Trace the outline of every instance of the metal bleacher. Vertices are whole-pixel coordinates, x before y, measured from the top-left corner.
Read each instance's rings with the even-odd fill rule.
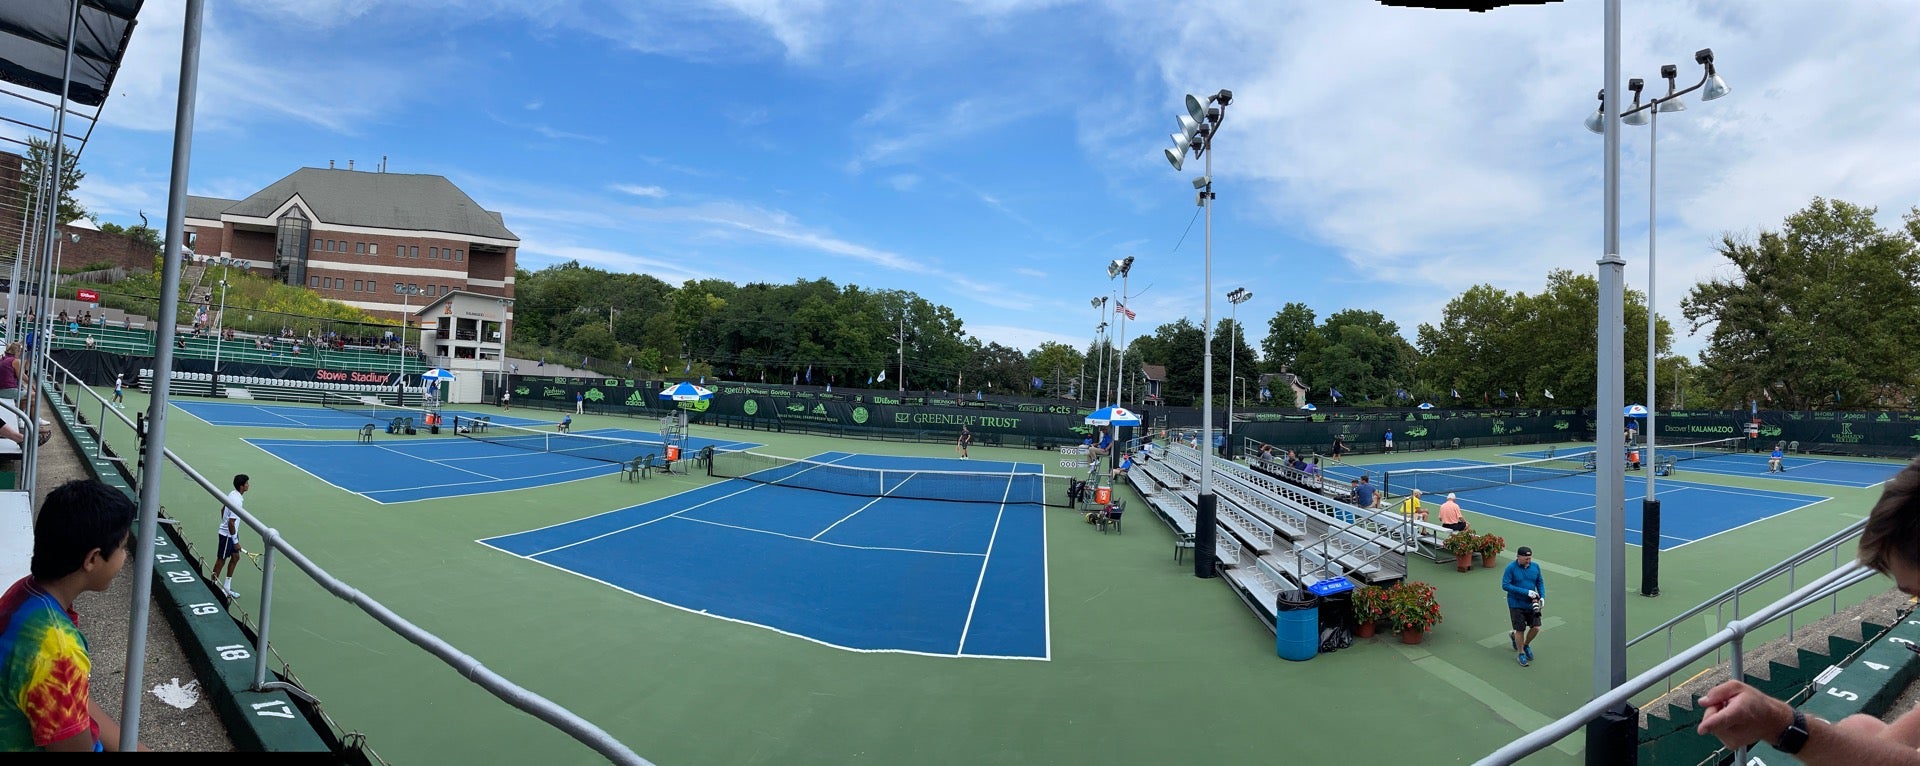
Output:
[[[1383,584],[1406,578],[1408,553],[1421,551],[1426,524],[1418,524],[1393,511],[1358,508],[1232,460],[1212,460],[1217,530],[1216,554],[1220,573],[1261,618],[1271,624],[1278,593],[1340,576],[1364,583]],[[1160,453],[1162,457],[1137,468],[1127,477],[1151,509],[1182,536],[1194,533],[1201,453],[1176,438]]]

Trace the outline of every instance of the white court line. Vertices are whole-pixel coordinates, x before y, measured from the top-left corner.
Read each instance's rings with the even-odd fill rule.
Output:
[[[991,557],[1001,522],[1009,499],[1014,481],[1014,472],[1009,472],[1006,488],[1003,492],[1003,498],[998,509],[986,553],[982,559],[981,568],[956,650],[957,655],[964,649],[976,609],[980,593],[983,588],[985,575],[991,562]]]
[[[482,484],[524,480],[566,475],[592,470],[605,471],[611,468],[611,464],[596,463],[595,465],[537,474],[526,475],[507,478],[489,477],[489,481],[452,482],[448,483],[379,490],[371,490],[363,494],[370,495],[429,489],[470,486]],[[597,477],[603,474],[597,472],[588,478]],[[524,489],[536,487],[520,487],[514,489]]]
[[[563,545],[529,554],[528,557],[537,557],[578,545],[629,531],[667,519],[676,517],[687,512],[758,488],[765,485],[750,482],[748,487],[725,495],[719,496],[650,520],[579,540]]]
[[[543,561],[497,547],[483,540],[475,540],[480,544],[498,551],[603,585],[647,601],[678,610],[731,623],[764,629],[782,635],[845,651],[874,654],[903,654],[946,659],[963,658],[1048,661],[1048,657],[997,655],[961,655],[901,649],[874,649],[851,647],[826,641],[810,636],[781,629],[773,626],[714,613],[705,609],[695,609],[634,591],[566,567]]]
[[[704,519],[681,516],[678,520],[705,524],[806,542],[811,542],[835,547],[862,550],[886,551],[966,557],[983,557],[988,554],[982,553],[887,547],[888,546],[862,546],[824,541],[756,528],[736,525]]]
[[[838,520],[809,539],[816,542],[829,531],[840,524],[858,515],[887,497],[893,490],[905,485],[918,471],[909,472],[908,478],[902,481],[893,488],[888,490],[857,509]]]
[[[450,469],[496,481],[503,480],[503,478],[446,464],[438,460],[408,453],[382,445],[371,445],[382,451],[419,461],[441,466]]]

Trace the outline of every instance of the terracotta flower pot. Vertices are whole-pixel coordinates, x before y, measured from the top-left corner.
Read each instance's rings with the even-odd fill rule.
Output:
[[[1463,553],[1456,554],[1456,566],[1458,572],[1468,572],[1472,567],[1472,559],[1473,553],[1471,551]]]
[[[1356,638],[1369,638],[1375,636],[1376,626],[1376,621],[1366,621],[1358,624],[1355,634]]]
[[[1497,554],[1482,554],[1482,563],[1484,568],[1495,568],[1497,564]]]
[[[1416,628],[1406,628],[1401,631],[1401,640],[1403,644],[1416,645],[1422,643],[1424,636],[1424,632]]]

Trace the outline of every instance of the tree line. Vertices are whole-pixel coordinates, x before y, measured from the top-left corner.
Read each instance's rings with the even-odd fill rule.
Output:
[[[520,343],[623,363],[633,375],[701,375],[730,380],[982,393],[1111,401],[1114,370],[1122,371],[1125,401],[1138,403],[1148,391],[1141,365],[1164,367],[1163,403],[1197,405],[1203,379],[1204,330],[1186,317],[1161,324],[1117,349],[1103,336],[1081,347],[1051,341],[1025,351],[971,336],[956,313],[907,290],[877,290],[815,278],[782,285],[701,280],[673,286],[647,274],[616,274],[570,262],[519,274],[515,332]],[[1716,248],[1722,275],[1690,287],[1682,305],[1687,332],[1707,334],[1698,360],[1672,354],[1675,328],[1666,317],[1654,317],[1658,408],[1739,408],[1754,400],[1769,408],[1913,408],[1920,356],[1907,350],[1906,336],[1920,324],[1920,207],[1908,212],[1900,229],[1880,227],[1874,209],[1817,197],[1774,229],[1749,237],[1726,235]],[[1380,312],[1349,308],[1321,317],[1303,303],[1288,303],[1264,320],[1221,321],[1212,329],[1216,407],[1232,395],[1242,403],[1292,404],[1293,392],[1276,373],[1289,373],[1306,385],[1308,402],[1358,407],[1451,406],[1585,406],[1596,399],[1598,282],[1594,276],[1555,269],[1538,293],[1512,292],[1481,283],[1448,302],[1439,321],[1405,330]],[[1626,291],[1623,381],[1631,401],[1644,400],[1648,313],[1643,293]]]

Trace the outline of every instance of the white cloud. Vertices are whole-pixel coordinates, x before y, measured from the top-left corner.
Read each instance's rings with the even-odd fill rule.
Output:
[[[622,183],[610,184],[609,189],[630,195],[654,199],[664,198],[667,194],[666,190],[659,186]]]
[[[889,176],[887,180],[888,185],[897,191],[904,192],[910,191],[917,187],[921,179],[918,175],[909,173],[902,173]]]

